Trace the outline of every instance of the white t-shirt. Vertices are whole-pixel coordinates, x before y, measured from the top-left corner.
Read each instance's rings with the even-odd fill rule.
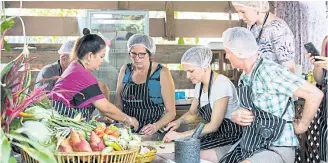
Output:
[[[213,110],[214,102],[219,99],[226,97],[229,97],[226,114],[225,113],[225,118],[230,119],[231,119],[231,113],[236,110],[237,110],[239,106],[239,102],[235,86],[233,84],[226,76],[222,75],[218,75],[214,82],[213,82],[211,87],[210,104],[212,110]],[[200,102],[200,106],[202,107],[208,104],[208,95],[207,91],[205,94],[202,90],[202,94]],[[200,88],[201,83],[197,83],[195,87],[195,96],[198,101]]]

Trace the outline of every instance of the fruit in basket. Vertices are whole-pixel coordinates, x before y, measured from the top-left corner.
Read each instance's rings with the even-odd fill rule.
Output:
[[[107,154],[113,151],[114,151],[113,147],[109,147],[111,146],[104,148],[101,153],[102,154]]]
[[[104,142],[107,147],[111,147],[116,151],[122,151],[123,149],[123,147],[115,141],[106,141]]]
[[[141,146],[141,142],[140,142],[137,140],[132,140],[130,141],[129,142],[128,147],[129,149],[138,148]]]
[[[89,143],[81,136],[76,132],[75,133],[74,129],[71,129],[71,132],[70,143],[75,153],[76,152],[92,152],[92,150]]]
[[[142,145],[139,153],[141,154],[145,154],[151,151],[150,150],[150,149],[146,147],[143,146]]]
[[[60,144],[58,148],[60,152],[73,152],[73,149],[71,145],[70,144],[70,139],[68,138],[66,139],[64,139]]]
[[[127,149],[129,143],[128,142],[129,140],[124,139],[121,137],[119,137],[117,141],[118,145],[119,143],[123,149]]]
[[[92,151],[96,152],[98,151],[102,151],[105,147],[103,140],[100,139],[102,138],[100,138],[92,131],[91,130],[90,139],[90,144]]]

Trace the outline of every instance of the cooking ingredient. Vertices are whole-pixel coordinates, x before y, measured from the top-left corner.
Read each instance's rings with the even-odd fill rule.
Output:
[[[76,152],[92,152],[92,150],[89,143],[82,137],[76,132],[72,128],[71,133],[70,143],[75,153]]]
[[[51,137],[51,132],[45,124],[37,121],[25,121],[22,126],[22,127],[16,130],[17,133],[23,133],[25,134],[31,139],[37,140],[40,144],[47,144],[47,141],[49,141]]]
[[[70,139],[68,138],[66,139],[65,139],[60,143],[59,148],[58,148],[60,152],[73,152],[73,149],[71,145],[70,144]]]
[[[109,146],[109,147],[104,148],[102,152],[100,153],[103,154],[107,154],[113,151],[114,151],[113,147]]]
[[[116,151],[120,151],[124,149],[120,146],[121,145],[114,141],[106,141],[104,142],[107,147],[111,147]]]
[[[103,140],[102,140],[92,131],[91,130],[90,139],[90,144],[92,151],[96,152],[97,151],[101,151],[105,148],[105,144],[104,144]]]
[[[150,150],[146,147],[141,146],[140,152],[138,153],[143,154],[150,152]]]

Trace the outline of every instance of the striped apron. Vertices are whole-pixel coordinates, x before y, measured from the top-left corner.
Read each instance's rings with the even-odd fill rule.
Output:
[[[95,109],[96,108],[92,105],[88,107],[82,108],[75,108],[66,106],[63,102],[54,100],[53,103],[54,110],[58,112],[58,113],[62,115],[70,118],[74,118],[78,113],[81,113],[81,117],[84,118],[85,118],[86,121],[89,121],[93,112]]]
[[[238,125],[226,118],[224,118],[220,126],[216,132],[210,133],[199,138],[201,143],[200,147],[202,150],[209,149],[222,146],[235,144],[241,137],[242,133],[242,127]],[[208,123],[211,121],[212,110],[210,104],[210,95],[212,82],[213,74],[213,70],[211,73],[208,90],[208,104],[202,107],[200,107],[200,101],[202,93],[203,86],[203,82],[200,87],[198,102],[199,102],[198,107],[198,111],[201,117]]]
[[[256,106],[252,101],[252,83],[248,86],[242,83],[237,89],[238,96],[240,100],[242,107],[247,108],[252,108],[251,110],[254,115],[254,120],[250,126],[243,127],[243,134],[241,139],[238,145],[234,149],[234,150],[225,155],[220,161],[220,163],[238,163],[250,157],[255,153],[259,152],[263,150],[270,150],[277,153],[276,151],[269,149],[272,143],[278,139],[282,134],[282,132],[286,123],[292,123],[291,121],[287,121],[282,118],[286,111],[292,101],[290,97],[284,112],[280,118],[270,113],[263,111]],[[251,82],[254,76],[258,70],[258,66],[259,67],[263,61],[262,57],[251,75]]]
[[[147,75],[146,82],[142,84],[135,84],[132,80],[131,76],[132,72],[130,74],[127,82],[124,86],[122,91],[121,92],[121,96],[123,103],[123,112],[132,117],[135,117],[139,122],[139,126],[137,130],[136,129],[137,134],[144,126],[148,124],[152,124],[156,122],[161,118],[165,111],[164,106],[163,106],[159,104],[155,104],[151,99],[149,95],[149,89],[148,85],[150,77],[151,77],[150,73],[151,73],[152,62],[150,62],[150,64]],[[154,74],[156,71],[155,69]]]

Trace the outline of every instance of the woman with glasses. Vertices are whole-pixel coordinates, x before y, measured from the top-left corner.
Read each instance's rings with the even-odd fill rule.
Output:
[[[157,132],[161,128],[173,120],[176,114],[174,94],[175,89],[172,77],[168,69],[160,64],[151,61],[151,57],[155,54],[156,49],[155,42],[149,36],[142,34],[135,34],[128,39],[127,46],[132,63],[123,66],[120,71],[118,79],[116,94],[116,98],[115,98],[117,107],[123,109],[123,112],[135,118],[139,121],[139,127],[136,132],[142,134],[151,135]]]

